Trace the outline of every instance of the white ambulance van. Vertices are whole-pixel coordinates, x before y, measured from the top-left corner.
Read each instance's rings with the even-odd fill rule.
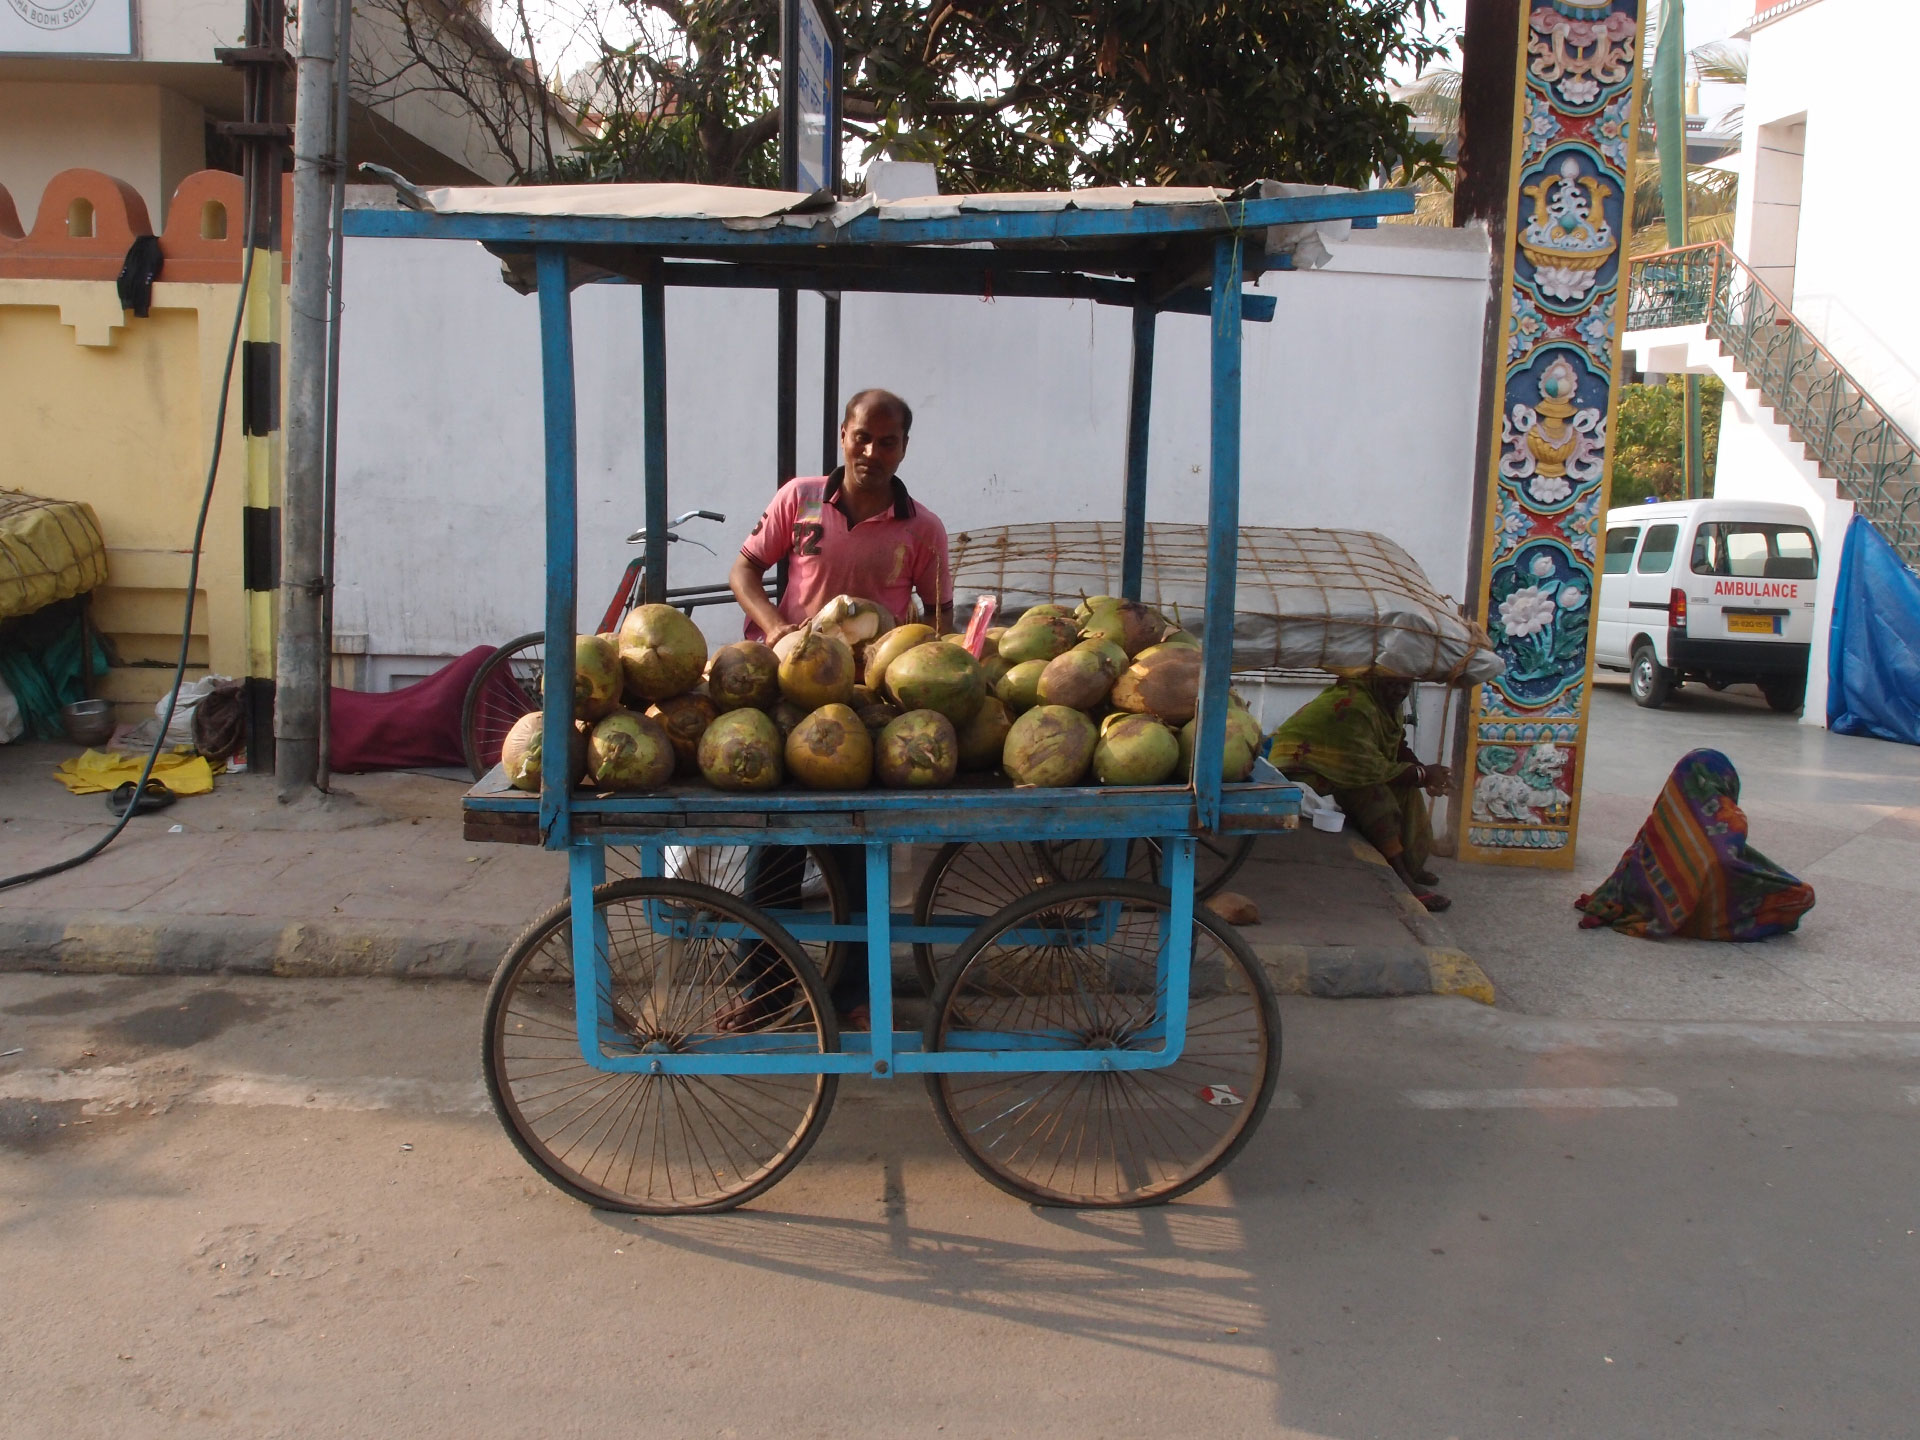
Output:
[[[1629,671],[1632,697],[1642,706],[1659,707],[1684,681],[1697,680],[1716,690],[1737,683],[1757,684],[1775,711],[1797,711],[1803,702],[1815,612],[1819,549],[1808,513],[1787,504],[1712,499],[1651,504],[1610,510],[1606,513],[1595,659],[1600,668]]]

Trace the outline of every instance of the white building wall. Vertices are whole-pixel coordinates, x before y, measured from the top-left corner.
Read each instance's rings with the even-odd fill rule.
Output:
[[[1920,190],[1901,181],[1897,166],[1903,138],[1911,129],[1911,57],[1920,52],[1920,7],[1909,0],[1816,0],[1752,33],[1734,249],[1753,262],[1756,248],[1767,250],[1780,207],[1768,184],[1767,169],[1790,179],[1792,164],[1768,165],[1760,152],[1765,138],[1803,116],[1805,124],[1791,308],[1909,433],[1920,434],[1920,289],[1911,281],[1913,236],[1920,223]]]
[[[446,656],[538,627],[542,613],[542,448],[536,303],[500,283],[497,263],[474,245],[353,239],[347,247],[339,473],[337,630],[375,656],[374,687],[434,668],[400,658]],[[1323,271],[1267,276],[1262,288],[1280,301],[1276,323],[1247,326],[1242,517],[1247,524],[1368,527],[1404,543],[1443,592],[1464,594],[1473,503],[1473,450],[1488,256],[1484,234],[1386,226],[1340,245]],[[917,409],[904,477],[956,533],[972,525],[1119,515],[1130,338],[1129,312],[1086,302],[851,295],[845,297],[841,395],[872,384],[900,390]],[[719,581],[774,486],[774,297],[769,293],[670,290],[668,302],[670,495],[673,509],[720,509],[729,523],[684,527],[717,553],[676,544],[670,565],[673,585]],[[638,288],[600,284],[575,293],[581,528],[579,624],[595,622],[631,552],[621,542],[642,521]],[[1207,321],[1171,315],[1160,320],[1150,467],[1150,518],[1192,522],[1204,518],[1207,455]],[[818,301],[802,297],[801,450],[803,468],[819,458]],[[738,612],[727,606],[699,613],[715,642],[738,638]]]

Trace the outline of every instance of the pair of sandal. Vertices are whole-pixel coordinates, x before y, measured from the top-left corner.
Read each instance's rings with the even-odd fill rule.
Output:
[[[135,782],[125,782],[114,789],[108,796],[108,807],[115,816],[125,816],[131,808],[136,815],[163,809],[173,804],[176,798],[161,780],[149,778],[143,790],[136,794]]]
[[[1438,913],[1449,909],[1451,905],[1450,898],[1431,889],[1420,888],[1413,891],[1415,899],[1430,913]],[[1412,871],[1412,877],[1420,887],[1430,887],[1439,884],[1439,877],[1431,871]]]

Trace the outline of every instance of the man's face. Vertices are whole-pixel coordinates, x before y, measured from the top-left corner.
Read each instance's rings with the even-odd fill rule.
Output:
[[[844,461],[849,483],[864,489],[883,487],[890,483],[906,452],[908,439],[899,414],[892,406],[870,405],[859,409],[842,425],[840,433]]]

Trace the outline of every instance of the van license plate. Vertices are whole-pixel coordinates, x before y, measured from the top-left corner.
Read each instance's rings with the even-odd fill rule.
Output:
[[[1774,616],[1753,614],[1727,614],[1726,619],[1729,634],[1743,634],[1774,635],[1778,634],[1779,618]]]

